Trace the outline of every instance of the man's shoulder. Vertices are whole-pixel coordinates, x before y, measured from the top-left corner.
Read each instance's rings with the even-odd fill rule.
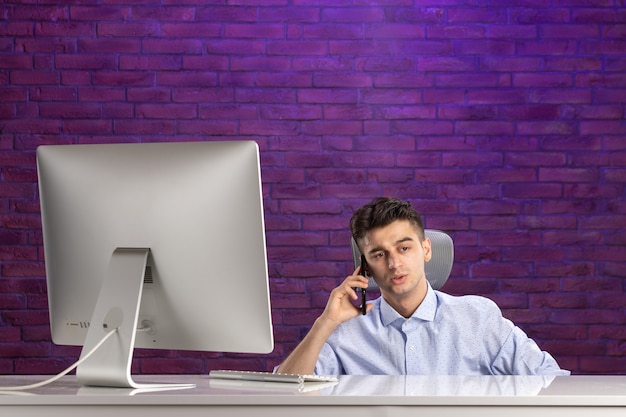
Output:
[[[500,309],[494,301],[486,297],[478,295],[453,295],[441,291],[435,290],[434,292],[437,299],[438,309],[448,309],[459,312],[466,311],[472,311],[476,313],[491,314],[500,314]]]

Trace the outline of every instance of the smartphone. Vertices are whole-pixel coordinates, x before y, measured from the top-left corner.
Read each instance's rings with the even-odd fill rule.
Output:
[[[366,315],[366,290],[365,288],[361,288],[361,309],[362,315]],[[366,260],[364,255],[361,255],[361,271],[362,276],[368,278],[368,274],[367,269],[368,268]]]
[[[364,256],[359,250],[355,240],[351,237],[351,245],[353,257],[354,267],[355,269],[361,265],[361,275],[368,278],[370,287],[375,287],[376,285],[372,277],[368,273],[368,266]],[[364,316],[366,313],[366,289],[362,288],[361,291],[361,312]]]

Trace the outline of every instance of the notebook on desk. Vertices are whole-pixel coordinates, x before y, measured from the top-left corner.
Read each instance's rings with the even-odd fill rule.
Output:
[[[212,378],[220,379],[241,380],[271,382],[278,382],[302,384],[308,382],[337,382],[339,377],[333,376],[313,375],[276,373],[256,371],[219,370],[213,370],[208,374]]]

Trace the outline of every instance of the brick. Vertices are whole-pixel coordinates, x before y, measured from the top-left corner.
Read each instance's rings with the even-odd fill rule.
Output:
[[[261,22],[286,22],[309,23],[316,23],[320,21],[320,9],[316,7],[275,7],[271,8],[260,8],[258,19]]]
[[[324,118],[327,120],[357,120],[372,119],[372,109],[368,106],[362,105],[343,105],[329,105],[324,107]]]
[[[620,119],[622,115],[621,107],[616,105],[604,105],[592,106],[580,105],[578,106],[572,105],[561,106],[564,118],[573,119]]]
[[[160,124],[158,122],[154,124],[154,131],[151,133],[160,134],[171,134],[176,133],[189,134],[191,135],[196,134],[213,136],[230,135],[234,135],[237,131],[237,126],[235,122],[231,121],[221,121],[217,122],[213,121],[204,121],[188,120],[181,123],[167,121],[162,123],[164,126],[164,130],[159,128]]]
[[[167,94],[171,91],[172,98],[172,102],[187,103],[232,103],[234,99],[234,93],[231,89],[196,87],[188,87],[176,88],[169,90],[168,88],[164,87],[159,89],[164,95],[159,95],[165,101],[167,101]]]
[[[477,68],[475,59],[462,57],[448,56],[443,57],[439,56],[434,57],[426,56],[424,57],[418,57],[417,62],[417,69],[420,71],[464,71],[471,72],[476,71]]]
[[[496,230],[510,230],[516,226],[516,222],[515,218],[509,216],[507,217],[499,217],[493,218],[489,216],[473,216],[471,219],[471,225],[473,230],[485,231]],[[485,195],[486,197],[489,193],[490,190],[492,195],[495,191],[485,188]]]
[[[28,56],[10,56],[6,57],[3,57],[3,59],[0,63],[0,68],[5,69],[21,69],[25,70],[32,69],[33,67],[32,59]]]
[[[357,91],[350,89],[330,89],[317,88],[313,89],[302,89],[297,92],[298,101],[302,103],[355,103],[357,100]]]
[[[351,183],[360,184],[365,180],[365,176],[362,170],[346,169],[334,169],[330,170],[324,169],[318,169],[310,174],[312,180],[318,183],[326,184],[331,183]]]
[[[204,105],[200,104],[198,111],[198,117],[201,119],[236,119],[240,120],[245,119],[256,119],[258,116],[258,109],[256,105],[248,105],[226,104],[222,105],[218,104],[210,104]],[[294,112],[292,107],[287,107],[282,113],[279,109],[278,113],[274,113],[276,118],[285,118],[285,114],[294,114],[293,118],[305,118],[308,111],[298,112]]]
[[[221,6],[217,5],[215,6],[209,6],[194,8],[190,7],[188,12],[191,20],[195,14],[195,18],[197,21],[228,22],[241,22],[254,23],[257,19],[257,11],[255,8],[236,5]],[[151,13],[149,17],[153,18]],[[171,7],[166,8],[171,10]]]
[[[571,182],[597,182],[599,178],[599,172],[596,168],[591,169],[579,168],[578,169],[572,168],[539,168],[538,173],[538,180],[541,181],[551,182],[551,181],[564,183]]]
[[[283,38],[283,27],[279,24],[260,24],[258,23],[253,25],[245,24],[226,24],[223,29],[225,38],[243,38],[266,39],[279,39]]]
[[[105,22],[100,22],[97,26],[97,35],[101,37],[121,37],[125,38],[130,37],[130,38],[135,37],[142,38],[159,36],[165,25],[160,25],[155,22],[129,22],[119,23],[115,22],[111,23]]]
[[[323,41],[272,41],[267,43],[267,53],[270,55],[285,55],[289,56],[294,55],[294,56],[309,55],[326,55],[328,51],[327,43]]]
[[[545,59],[547,71],[599,71],[602,67],[602,63],[599,57],[581,57],[577,56],[569,57],[548,57]]]
[[[449,135],[453,134],[453,123],[445,121],[394,121],[392,124],[392,131],[396,133],[422,135]]]
[[[271,73],[265,72],[257,75],[257,85],[260,87],[290,87],[295,88],[300,87],[307,88],[312,86],[312,78],[310,74],[288,73]]]
[[[412,40],[400,39],[396,42],[398,50],[406,54],[413,54],[421,56],[429,55],[432,56],[448,55],[452,54],[452,46],[448,40],[426,39],[418,39]]]
[[[353,39],[362,39],[364,35],[363,26],[357,23],[353,24],[343,24],[333,23],[331,24],[320,23],[313,25],[305,25],[303,28],[302,37],[306,39]]]
[[[611,358],[604,355],[599,356],[584,356],[579,359],[580,361],[579,370],[583,373],[610,374],[623,374],[626,369],[626,357]]]
[[[223,56],[210,55],[212,56],[185,56],[182,58],[183,60],[182,68],[189,70],[226,70],[228,67],[228,57]]]
[[[329,43],[329,51],[330,55],[356,55],[366,56],[364,55],[388,54],[392,48],[391,41],[377,40],[331,40]]]
[[[209,54],[240,55],[255,55],[265,53],[265,43],[261,41],[252,39],[248,40],[241,40],[229,38],[229,39],[218,40],[210,39],[203,43],[204,47]]]
[[[162,72],[157,74],[156,79],[156,85],[159,86],[186,87],[194,87],[196,86],[209,87],[217,85],[217,74],[212,71],[180,71],[178,72]],[[144,78],[147,80],[151,75],[147,74]],[[140,84],[132,84],[136,86]]]
[[[203,38],[220,37],[222,25],[218,23],[194,23],[186,22],[184,23],[169,23],[160,25],[160,36],[168,38],[195,38],[201,33]]]
[[[144,86],[148,87],[154,85],[154,75],[147,72],[125,71],[123,72],[117,72],[113,73],[107,72],[95,72],[93,75],[93,84],[101,86],[123,86],[132,87]]]
[[[196,39],[186,39],[147,39],[142,41],[141,46],[141,51],[146,54],[173,54],[200,55],[203,50],[203,45],[201,41]]]
[[[382,9],[377,7],[359,8],[337,7],[332,8],[325,8],[322,10],[321,17],[321,22],[357,22],[361,23],[372,22],[381,22],[384,18],[384,13]]]
[[[274,71],[278,72],[289,71],[291,67],[290,61],[288,58],[278,57],[234,57],[230,59],[231,64],[230,65],[231,70],[236,71]],[[303,76],[307,74],[300,74]]]
[[[502,196],[508,198],[559,198],[563,196],[562,186],[559,184],[544,184],[522,183],[517,184],[504,184],[502,188]]]
[[[493,39],[505,38],[506,39],[537,39],[538,26],[534,25],[517,25],[513,23],[505,24],[497,24],[490,25],[490,37]]]
[[[258,89],[240,89],[235,92],[235,101],[242,103],[258,102],[259,103],[278,103],[283,104],[296,102],[296,92],[291,89],[282,89],[278,88],[264,89],[256,88]]]
[[[61,123],[57,120],[23,120],[16,119],[12,120],[6,120],[2,122],[3,133],[22,134],[58,134],[61,129]]]
[[[121,56],[119,59],[119,70],[160,70],[164,71],[169,70],[179,70],[183,68],[181,57],[169,56]],[[210,69],[205,67],[204,69]]]
[[[105,87],[99,87],[95,88],[82,88],[78,90],[78,102],[123,102],[128,91],[129,97],[132,93],[133,89],[126,90],[120,87],[113,87],[109,88]],[[75,99],[77,98],[73,93],[72,96],[68,96],[66,100]],[[74,93],[74,90],[69,90],[65,90]]]
[[[618,135],[622,136],[626,135],[626,128],[622,121],[585,121],[580,123],[580,133],[585,136],[592,135]]]
[[[66,103],[62,104],[54,103],[56,104],[42,104],[39,106],[40,112],[40,116],[44,118],[75,119],[83,119],[100,118],[101,114],[101,105],[93,104],[88,105],[83,103],[81,104]]]
[[[381,73],[379,74],[375,74],[373,78],[375,87],[380,88],[384,87],[389,88],[409,88],[428,87],[432,87],[434,82],[433,77],[426,74],[412,74],[390,73]]]
[[[467,99],[469,104],[481,104],[485,103],[490,104],[524,104],[528,103],[526,94],[520,91],[516,90],[499,89],[495,90],[472,90],[467,93]]]
[[[487,152],[482,153],[458,152],[447,152],[442,155],[442,161],[445,167],[465,167],[481,165],[484,167],[491,166],[502,166],[502,154],[494,152],[487,153]]]
[[[352,69],[352,60],[341,58],[330,57],[298,56],[289,59],[292,63],[292,69],[298,71],[348,71]]]
[[[610,103],[624,103],[624,94],[626,91],[626,89],[599,89],[595,92],[594,101],[595,102],[603,104]]]
[[[555,8],[551,9],[526,7],[528,8],[513,9],[509,18],[513,22],[525,24],[544,23],[560,23],[569,21],[569,10],[565,8]]]
[[[514,124],[510,122],[498,121],[460,121],[455,124],[455,134],[460,135],[480,135],[484,134],[495,135],[512,135],[515,129]]]
[[[390,23],[389,22],[382,24],[366,25],[364,37],[366,38],[381,39],[389,38],[396,39],[403,39],[407,38],[414,39],[420,39],[425,37],[425,32],[422,26],[418,25],[401,23]]]
[[[391,126],[390,122],[386,121],[378,121],[364,121],[363,125],[364,129],[363,128],[363,133],[367,135],[371,134],[380,135],[391,135]]]
[[[307,121],[302,123],[302,133],[309,135],[337,134],[346,135],[358,135],[362,134],[362,125],[357,121],[325,121],[315,122]]]
[[[134,117],[135,113],[134,109],[132,104],[122,103],[124,104],[114,103],[104,103],[102,106],[102,117],[105,119],[130,119]]]
[[[62,132],[69,134],[83,134],[87,135],[92,134],[98,134],[113,133],[113,125],[111,121],[107,120],[66,120],[63,124]]]
[[[499,83],[499,76],[496,74],[491,74],[487,75],[483,74],[445,74],[437,74],[435,79],[438,86],[443,87],[497,87]]]
[[[197,118],[197,107],[193,104],[139,104],[135,106],[135,113],[137,117],[142,117],[150,119],[167,119],[171,118],[180,119],[192,119]]]
[[[242,120],[239,124],[240,134],[267,135],[285,135],[290,136],[300,134],[300,127],[297,122],[277,121],[254,121]]]
[[[577,49],[577,42],[570,40],[547,40],[543,39],[539,41],[528,41],[530,40],[521,41],[517,46],[516,52],[520,55],[536,56],[538,55],[543,56],[564,55],[569,56],[574,54]]]
[[[620,186],[611,185],[581,184],[569,184],[564,186],[564,196],[570,198],[619,198],[621,190]]]
[[[595,55],[599,54],[604,55],[623,55],[624,48],[626,48],[626,41],[622,40],[612,40],[607,40],[600,41],[596,40],[584,40],[580,42],[580,52],[584,54],[588,54]]]
[[[370,181],[374,181],[378,183],[394,183],[411,181],[414,177],[414,173],[413,170],[400,170],[396,168],[387,170],[383,169],[370,169],[369,172],[368,178]]]
[[[71,5],[69,8],[69,12],[72,20],[81,21],[93,21],[96,15],[100,21],[122,21],[129,17],[128,14],[127,9],[116,7],[111,7],[99,5],[100,6],[91,6]],[[135,17],[141,16],[137,14],[138,10],[134,10]],[[159,10],[151,9],[156,14]]]
[[[248,72],[240,72],[238,73],[231,72],[227,73],[219,73],[218,85],[222,87],[255,87],[255,78],[254,73]]]
[[[313,105],[300,105],[296,106],[278,105],[266,105],[261,107],[261,117],[265,119],[292,120],[317,120],[322,118],[322,110],[321,106]],[[251,112],[251,118],[256,115],[256,108],[254,106],[254,113]],[[238,114],[233,114],[233,118],[243,118]]]
[[[54,21],[48,22],[43,21],[35,23],[35,35],[42,37],[94,37],[96,34],[96,25],[92,23],[78,23],[69,21],[55,22]]]
[[[27,71],[13,70],[11,73],[11,80],[14,85],[44,86],[53,85],[58,85],[59,81],[59,72],[43,71]]]
[[[173,121],[166,121],[144,120],[139,119],[137,120],[116,120],[113,126],[113,132],[116,134],[129,134],[133,135],[148,134],[162,134],[171,135],[176,133],[176,123]],[[98,133],[106,133],[101,131]]]
[[[465,181],[466,179],[471,177],[473,173],[469,170],[451,169],[433,169],[425,168],[431,163],[427,162],[419,163],[419,168],[415,170],[414,177],[414,181],[427,182],[437,184],[443,184],[448,183],[452,184]],[[411,162],[415,159],[403,158],[399,155],[398,160],[398,165],[400,166],[408,163],[410,167],[415,165]],[[437,166],[439,161],[437,158]]]
[[[435,117],[436,107],[428,106],[415,106],[411,105],[395,106],[391,105],[389,106],[380,106],[376,108],[375,118],[386,119],[426,119]]]
[[[61,80],[60,84],[63,86],[91,86],[91,74],[86,70],[75,70],[73,71],[64,71],[61,75]]]

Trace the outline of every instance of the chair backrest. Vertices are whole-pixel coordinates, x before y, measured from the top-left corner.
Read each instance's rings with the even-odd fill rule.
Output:
[[[425,264],[425,270],[426,278],[434,289],[438,289],[442,287],[449,277],[452,268],[454,257],[454,245],[451,237],[443,231],[431,229],[425,229],[425,236],[431,240],[431,244],[432,256],[430,261]],[[361,264],[361,254],[355,241],[351,237],[351,246],[355,268]],[[369,277],[369,285],[368,289],[376,289],[378,287],[373,278]]]

